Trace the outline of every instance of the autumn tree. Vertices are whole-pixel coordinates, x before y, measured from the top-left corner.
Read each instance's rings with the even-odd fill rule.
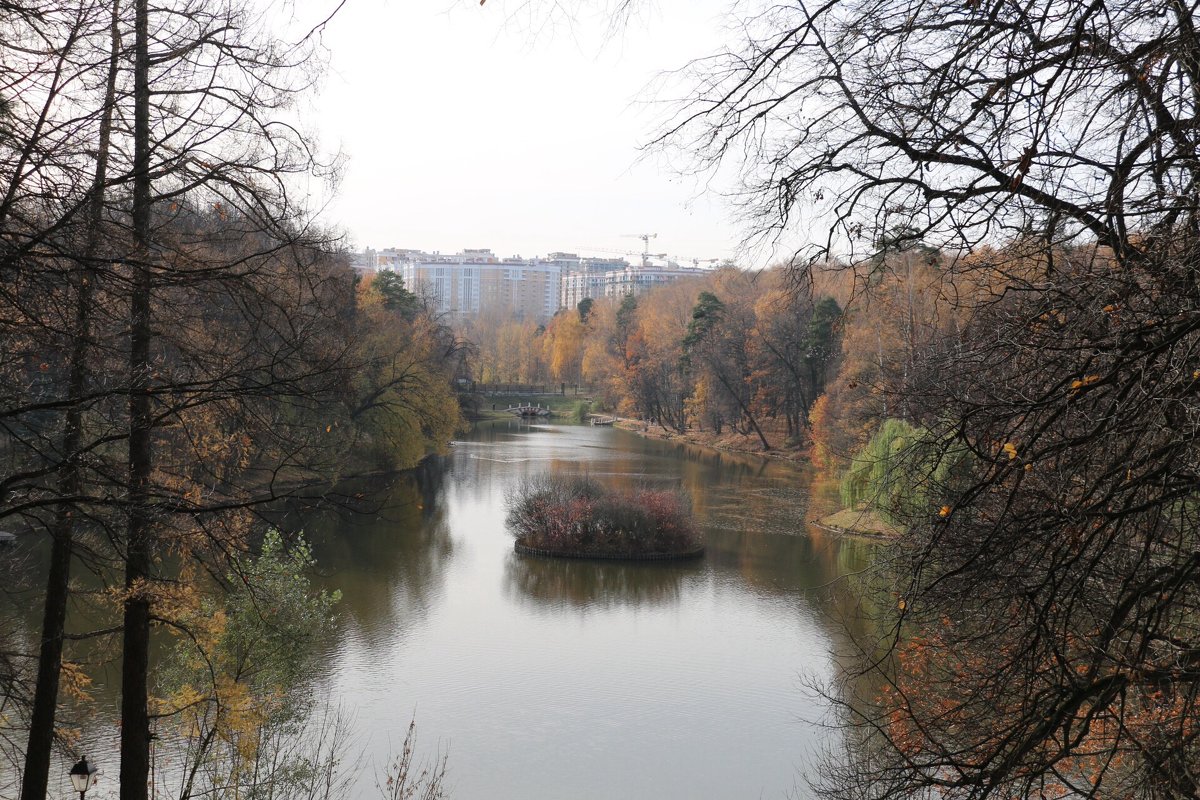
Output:
[[[576,310],[564,310],[555,315],[546,327],[541,339],[543,351],[542,356],[544,362],[548,365],[550,377],[554,380],[567,383],[578,384],[581,378],[583,352],[588,332],[584,320],[586,315]]]
[[[937,350],[915,393],[936,438],[945,437],[936,466],[913,477],[927,497],[925,509],[907,514],[909,533],[895,553],[903,629],[892,673],[877,704],[856,704],[853,719],[875,731],[888,749],[870,771],[835,768],[830,788],[837,794],[898,796],[935,781],[944,791],[967,797],[987,786],[999,796],[1192,797],[1197,750],[1192,725],[1196,682],[1187,661],[1196,599],[1178,583],[1190,570],[1195,530],[1195,445],[1182,418],[1198,372],[1188,362],[1191,311],[1163,319],[1161,281],[1178,279],[1169,263],[1161,271],[1117,266],[1111,255],[1087,248],[1055,254],[1062,287],[1012,294],[975,314],[961,341]],[[1182,347],[1182,362],[1167,354],[1146,362],[1131,341],[1160,342],[1159,335]],[[936,582],[915,579],[932,554],[937,558]],[[1013,765],[1003,773],[990,772],[998,761]]]
[[[309,576],[316,563],[302,537],[289,542],[279,531],[268,530],[256,555],[235,555],[220,592],[196,592],[197,576],[190,576],[189,589],[176,597],[175,636],[159,671],[156,713],[169,720],[186,745],[168,784],[164,788],[179,800],[197,797],[234,797],[266,791],[301,797],[329,797],[339,752],[337,722],[322,719],[330,710],[319,708],[308,686],[323,642],[330,634],[338,595],[312,589]],[[303,743],[305,728],[318,728],[326,721],[334,727]],[[281,757],[280,749],[287,747],[287,758]]]
[[[342,425],[362,458],[387,469],[411,468],[429,453],[440,450],[462,424],[460,410],[452,385],[460,360],[466,356],[456,334],[427,313],[417,313],[403,290],[385,271],[358,286],[356,346],[352,359],[358,365],[344,401],[345,415],[329,414],[329,425]]]
[[[616,315],[618,343],[624,346],[621,360],[624,366],[623,379],[629,407],[637,414],[656,421],[665,428],[681,433],[687,430],[685,401],[692,388],[680,362],[682,341],[686,335],[698,289],[695,281],[681,280],[652,290],[620,307]]]
[[[594,302],[588,315],[589,334],[586,338],[581,363],[581,371],[584,379],[606,407],[617,409],[625,398],[624,373],[624,342],[618,326],[618,310],[627,302],[636,302],[636,298],[630,296],[625,298],[605,298]]]
[[[1194,708],[1199,676],[1195,670],[1197,454],[1198,249],[1196,16],[1194,7],[1139,2],[950,4],[884,0],[835,0],[831,3],[770,5],[744,11],[736,46],[694,65],[692,98],[662,139],[697,155],[699,168],[737,165],[746,180],[740,196],[761,233],[812,220],[813,255],[846,254],[869,288],[877,243],[886,251],[881,261],[921,254],[904,246],[916,239],[943,253],[941,295],[957,315],[957,333],[922,343],[900,316],[900,359],[882,358],[875,383],[903,390],[876,394],[882,413],[930,430],[948,455],[964,453],[964,470],[926,478],[927,508],[907,516],[907,532],[886,562],[892,626],[879,643],[863,643],[863,670],[888,689],[882,697],[843,696],[846,724],[863,733],[863,751],[832,762],[822,789],[833,797],[1196,797],[1198,764]]]
[[[832,297],[797,292],[783,280],[783,270],[776,270],[759,280],[775,280],[777,285],[764,287],[754,303],[754,324],[747,343],[751,353],[756,388],[755,403],[772,416],[783,415],[787,440],[796,441],[811,428],[810,417],[813,406],[824,393],[827,381],[834,375],[840,354],[840,336],[843,324],[841,307]]]
[[[485,383],[512,383],[539,384],[549,379],[545,355],[544,326],[531,319],[516,319],[503,309],[484,310],[473,318],[462,321],[459,327],[460,335],[474,346],[475,352],[470,360],[474,377]]]
[[[987,293],[949,270],[948,260],[916,248],[906,252],[881,251],[873,256],[868,267],[871,285],[852,302],[837,322],[839,335],[838,370],[829,377],[825,390],[810,409],[815,457],[823,464],[843,466],[869,441],[884,420],[892,418],[914,423],[919,421],[912,405],[911,388],[932,347],[956,340],[971,303]]]
[[[701,408],[707,407],[709,418],[713,419],[718,430],[725,419],[741,433],[743,428],[754,432],[765,451],[772,448],[760,424],[753,404],[755,392],[748,348],[748,335],[752,325],[749,316],[741,305],[730,308],[713,293],[705,291],[700,293],[685,335],[681,343],[681,365],[704,396]]]
[[[324,169],[294,125],[282,124],[295,91],[307,86],[310,43],[283,49],[249,11],[182,3],[159,6],[80,2],[7,19],[1,68],[10,77],[3,157],[11,167],[0,212],[5,290],[2,295],[5,470],[0,517],[50,531],[53,551],[21,795],[42,798],[54,735],[68,572],[72,559],[87,557],[89,568],[121,585],[123,657],[122,797],[145,796],[150,737],[148,643],[151,624],[170,620],[172,577],[160,571],[164,553],[216,565],[247,546],[250,510],[298,487],[328,480],[346,447],[319,411],[343,396],[352,370],[353,308],[349,271],[291,198],[292,177]]]

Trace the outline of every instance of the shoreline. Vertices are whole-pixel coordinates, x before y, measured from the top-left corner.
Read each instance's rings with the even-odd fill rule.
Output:
[[[799,450],[765,451],[742,448],[701,440],[685,434],[673,433],[657,425],[645,428],[642,422],[634,419],[617,417],[616,427],[642,437],[662,441],[679,442],[720,452],[750,455],[793,464],[812,466],[809,449]],[[903,533],[870,511],[855,509],[841,509],[832,513],[804,522],[827,532],[840,536],[849,536],[890,542],[900,537]]]
[[[891,541],[899,538],[903,531],[886,521],[875,512],[865,509],[844,509],[810,521],[809,524],[839,536],[852,536],[885,541]]]
[[[629,553],[558,550],[531,546],[523,543],[519,539],[514,542],[514,551],[519,555],[562,559],[631,562],[651,562],[688,560],[702,558],[705,553],[705,547],[700,545],[690,550],[675,552],[665,552]]]
[[[773,450],[767,451],[738,447],[723,443],[708,441],[695,436],[668,431],[660,425],[646,427],[643,422],[635,419],[617,416],[614,427],[648,439],[684,444],[718,452],[750,456],[802,466],[812,466],[809,449]],[[885,541],[895,540],[903,533],[874,514],[865,510],[841,509],[804,523],[838,536],[848,536]],[[497,419],[514,418],[497,411],[495,417],[484,417],[475,421],[485,422]],[[860,520],[865,524],[857,525]],[[553,413],[549,419],[555,419]]]
[[[809,449],[773,450],[759,450],[734,446],[717,442],[707,441],[688,434],[682,434],[669,431],[658,424],[644,429],[642,422],[631,418],[617,417],[615,427],[649,439],[684,443],[717,451],[754,456],[801,465],[811,465]]]

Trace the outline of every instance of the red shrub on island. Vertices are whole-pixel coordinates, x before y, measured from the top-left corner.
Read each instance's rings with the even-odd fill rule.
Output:
[[[607,488],[587,478],[548,476],[522,483],[509,499],[508,524],[520,546],[553,554],[634,558],[692,554],[700,550],[700,538],[684,497],[677,492],[664,490]]]

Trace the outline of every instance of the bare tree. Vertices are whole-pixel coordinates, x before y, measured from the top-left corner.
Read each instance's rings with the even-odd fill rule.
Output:
[[[106,187],[121,44],[119,2],[113,0],[109,33],[109,55],[99,111],[94,176],[87,199],[82,248],[76,260],[70,290],[74,300],[74,318],[66,334],[70,342],[67,366],[66,406],[57,473],[57,491],[64,500],[56,509],[51,534],[50,568],[47,577],[37,677],[30,716],[29,739],[25,754],[22,798],[45,797],[53,742],[69,588],[69,577],[74,546],[76,505],[71,501],[82,493],[83,470],[80,463],[84,438],[84,402],[88,386],[89,354],[91,347],[94,264],[100,252],[103,235]]]
[[[0,62],[5,106],[0,153],[7,167],[0,197],[0,319],[5,387],[0,411],[6,467],[0,477],[0,517],[51,533],[52,556],[22,790],[24,797],[44,797],[52,747],[71,562],[82,557],[103,576],[122,563],[126,619],[115,631],[124,637],[122,796],[145,796],[152,722],[147,704],[149,629],[155,621],[170,623],[154,606],[172,582],[154,567],[166,550],[218,560],[248,545],[243,517],[258,504],[328,477],[338,448],[317,436],[320,399],[336,410],[345,393],[353,302],[349,272],[332,253],[333,239],[311,228],[304,209],[292,200],[293,176],[329,173],[284,108],[315,76],[312,43],[284,43],[273,37],[266,19],[231,4],[79,1],[5,10]]]
[[[829,223],[824,248],[876,242],[892,230],[907,230],[913,239],[957,248],[1001,232],[1042,231],[1059,238],[1083,236],[1109,247],[1122,259],[1153,251],[1181,227],[1193,229],[1196,209],[1194,7],[1178,3],[1164,5],[1135,1],[1091,3],[920,3],[907,0],[837,0],[826,3],[749,4],[738,8],[742,44],[693,64],[684,74],[694,95],[657,141],[696,155],[698,169],[724,164],[740,167],[746,180],[741,197],[762,231],[780,230],[800,209]]]
[[[822,789],[832,797],[1196,797],[1200,789],[1195,703],[1200,686],[1197,561],[1200,497],[1200,232],[1197,144],[1200,52],[1195,5],[1143,1],[927,3],[904,0],[833,0],[739,6],[741,45],[691,66],[692,98],[658,142],[696,154],[698,169],[735,165],[745,177],[741,198],[759,233],[776,234],[803,217],[825,221],[814,255],[871,248],[894,230],[949,252],[937,290],[954,299],[966,323],[954,340],[925,345],[906,368],[904,407],[941,453],[929,474],[912,476],[920,500],[881,574],[885,612],[878,640],[860,642],[861,676],[879,691],[839,696],[855,754],[831,760]]]

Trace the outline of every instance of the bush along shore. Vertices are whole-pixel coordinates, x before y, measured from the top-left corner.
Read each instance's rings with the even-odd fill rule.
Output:
[[[509,499],[508,525],[516,538],[515,548],[521,553],[562,557],[660,560],[701,556],[703,547],[685,498],[679,492],[647,489],[612,489],[585,477],[544,476],[521,483]]]

